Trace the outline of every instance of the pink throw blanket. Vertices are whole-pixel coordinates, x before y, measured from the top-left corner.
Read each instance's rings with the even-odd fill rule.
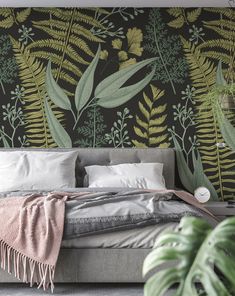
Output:
[[[63,234],[65,207],[65,202],[68,197],[66,193],[62,194],[53,193],[46,196],[41,196],[37,194],[25,197],[13,197],[2,199],[0,201],[0,252],[1,268],[13,274],[20,280],[27,283],[29,282],[31,286],[36,283],[45,289],[51,284],[52,293],[54,287],[53,283],[55,267],[59,252]]]

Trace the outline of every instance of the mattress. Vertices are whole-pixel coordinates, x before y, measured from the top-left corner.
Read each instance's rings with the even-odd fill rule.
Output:
[[[156,240],[160,233],[167,229],[174,229],[179,223],[167,223],[161,224],[142,227],[134,229],[127,230],[121,231],[116,231],[111,233],[107,233],[87,236],[68,240],[64,240],[61,247],[64,248],[80,248],[78,249],[85,248],[112,248],[116,249],[121,248],[145,248],[147,249],[152,248]]]

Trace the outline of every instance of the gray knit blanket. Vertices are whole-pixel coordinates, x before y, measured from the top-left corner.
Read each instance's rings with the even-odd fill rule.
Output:
[[[176,191],[166,190],[158,191],[138,190],[114,191],[104,192],[88,188],[66,190],[70,198],[66,201],[65,208],[65,215],[63,239],[69,239],[101,233],[129,229],[151,225],[172,222],[179,222],[182,217],[187,216],[192,216],[201,217],[207,220],[211,225],[216,225],[217,221],[208,213],[204,210],[202,205],[197,202],[192,195],[183,191]],[[0,198],[15,196],[17,192],[5,192],[0,194]],[[20,191],[16,195],[28,195],[36,191]],[[36,193],[47,195],[49,191],[37,191]]]
[[[183,191],[171,191],[151,192],[134,190],[126,192],[107,192],[85,193],[80,199],[69,199],[66,203],[64,234],[63,239],[68,239],[95,234],[120,230],[125,230],[133,228],[163,223],[174,222],[179,222],[182,217],[187,216],[195,216],[204,218],[214,226],[218,223],[212,216],[205,212],[201,206],[196,203],[193,205],[182,200],[183,195]]]

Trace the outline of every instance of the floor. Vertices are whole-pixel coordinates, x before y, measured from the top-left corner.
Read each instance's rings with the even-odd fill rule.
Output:
[[[68,296],[72,295],[85,296],[143,296],[143,284],[78,284],[56,284],[56,287],[54,291],[54,295],[59,295]],[[46,292],[39,290],[35,287],[30,289],[27,285],[19,284],[0,284],[0,295],[5,296],[18,296],[51,295],[50,291]]]

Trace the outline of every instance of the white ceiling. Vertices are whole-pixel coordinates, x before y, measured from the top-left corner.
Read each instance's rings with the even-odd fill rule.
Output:
[[[50,7],[54,6],[61,7],[67,6],[78,7],[123,7],[168,7],[172,6],[197,7],[216,7],[220,6],[222,7],[229,6],[229,2],[234,4],[231,6],[235,7],[235,0],[0,0],[0,6],[19,7],[44,7],[48,6]]]

